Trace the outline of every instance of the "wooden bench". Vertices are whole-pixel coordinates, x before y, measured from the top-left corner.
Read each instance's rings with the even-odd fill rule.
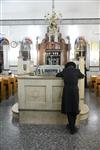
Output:
[[[94,84],[94,90],[97,97],[99,93],[100,80],[100,76],[97,76],[96,78],[96,82]]]
[[[5,90],[4,85],[4,81],[2,77],[0,77],[0,99],[2,100],[5,96]]]
[[[100,84],[98,87],[98,96],[100,99]]]
[[[1,77],[0,78],[0,93],[1,99],[7,98],[11,96],[11,95],[16,93],[17,91],[17,77],[13,76],[3,76]]]
[[[9,83],[11,87],[11,93],[12,93],[16,94],[17,90],[17,77],[15,76],[12,77],[11,75],[10,79],[10,83]]]
[[[90,90],[95,91],[95,85],[97,76],[95,75],[91,76],[90,75],[89,88]]]

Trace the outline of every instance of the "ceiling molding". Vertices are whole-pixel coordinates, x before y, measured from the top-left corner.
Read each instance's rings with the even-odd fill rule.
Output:
[[[10,19],[8,20],[0,20],[0,24],[1,26],[5,26],[12,25],[12,26],[17,25],[47,25],[47,22],[43,19]],[[87,25],[89,24],[90,25],[96,24],[94,25],[100,25],[100,18],[75,18],[73,19],[62,19],[62,20],[61,24],[64,25],[84,25],[82,24]]]

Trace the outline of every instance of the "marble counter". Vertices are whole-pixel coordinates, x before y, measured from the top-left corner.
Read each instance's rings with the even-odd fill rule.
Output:
[[[26,74],[27,75],[19,75],[17,76],[19,80],[20,79],[45,79],[49,80],[47,79],[59,80],[57,79],[62,80],[60,77],[57,77],[53,75],[47,75],[49,76],[45,75],[36,75],[38,76],[34,75],[30,75]]]
[[[63,80],[54,76],[30,76],[27,75],[23,76],[18,76],[18,90],[19,108],[20,110],[24,109],[25,110],[60,110],[61,102],[62,93],[63,87]]]
[[[54,76],[35,76],[25,75],[22,75],[18,76],[18,106],[19,112],[20,122],[25,123],[35,123],[33,124],[47,123],[52,124],[59,123],[61,124],[66,123],[66,115],[61,114],[60,111],[61,107],[61,103],[63,87],[63,81],[61,78]],[[84,102],[80,100],[80,107],[81,111],[80,116],[78,120],[82,120],[88,118],[88,114],[89,110],[86,104],[82,103]],[[80,83],[79,86],[81,85]]]

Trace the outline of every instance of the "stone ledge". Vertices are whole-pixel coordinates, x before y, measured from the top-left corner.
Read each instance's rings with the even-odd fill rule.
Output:
[[[66,115],[60,113],[60,111],[30,111],[32,110],[28,111],[20,111],[20,114],[18,108],[18,103],[17,103],[15,104],[14,104],[13,108],[12,106],[13,117],[19,117],[19,122],[21,123],[25,123],[30,124],[28,123],[35,124],[65,124],[67,123],[67,119]],[[78,116],[77,117],[76,124],[79,125],[81,121],[86,119],[88,118],[89,110],[88,106],[85,104],[82,105],[82,110]]]

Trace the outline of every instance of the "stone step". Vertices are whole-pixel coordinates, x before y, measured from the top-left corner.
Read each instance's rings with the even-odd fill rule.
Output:
[[[21,111],[20,114],[20,118],[19,116],[18,103],[17,103],[15,104],[14,104],[12,108],[13,116],[14,117],[19,117],[20,124],[21,123],[26,123],[41,124],[66,124],[67,120],[66,117],[67,119],[66,115],[61,114],[60,111],[31,111],[33,110],[29,111]],[[88,119],[89,109],[87,105],[86,104],[82,104],[81,112],[80,113],[77,117],[76,124],[80,124],[81,121],[87,119]],[[44,122],[43,119],[43,118],[45,118]]]

